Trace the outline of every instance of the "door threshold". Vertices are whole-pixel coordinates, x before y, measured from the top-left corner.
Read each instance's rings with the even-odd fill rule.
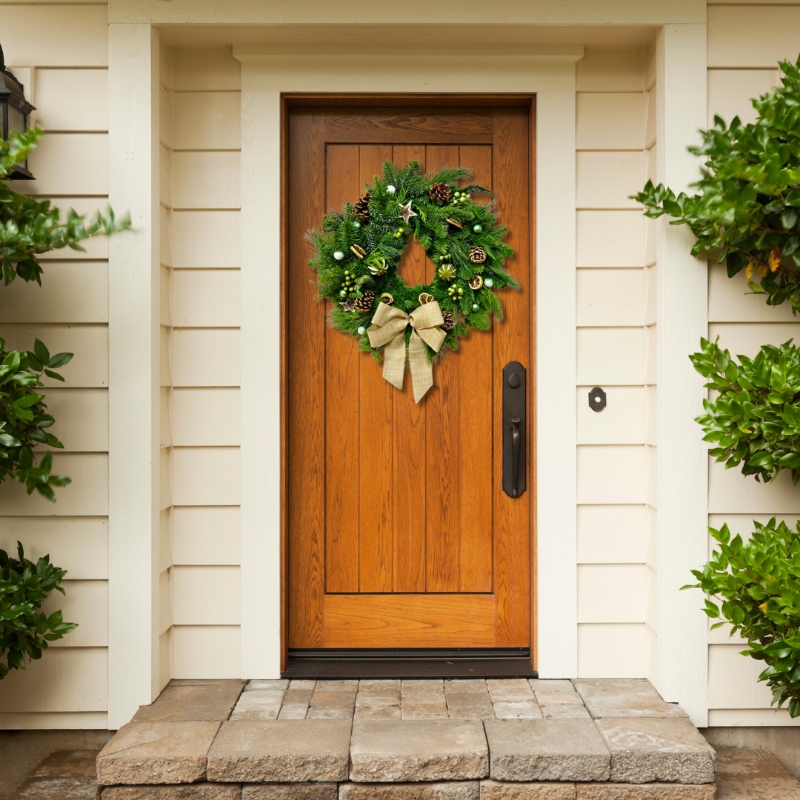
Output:
[[[482,678],[537,678],[539,673],[532,667],[529,648],[477,649],[466,648],[452,649],[399,649],[333,649],[289,650],[286,669],[282,674],[282,678],[301,679],[403,679]]]

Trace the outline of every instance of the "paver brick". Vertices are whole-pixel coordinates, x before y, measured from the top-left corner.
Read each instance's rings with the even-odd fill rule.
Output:
[[[295,783],[293,784],[245,784],[242,789],[242,800],[337,800],[338,787],[336,783]]]
[[[541,707],[541,712],[544,718],[549,719],[590,719],[590,716],[586,708],[581,705],[550,705]]]
[[[476,692],[447,693],[447,709],[450,719],[474,719],[495,718],[494,709],[488,693],[484,690],[483,694]]]
[[[289,679],[267,679],[263,680],[249,680],[243,691],[273,691],[283,693],[288,689],[289,683]]]
[[[731,747],[717,747],[716,776],[719,800],[800,800],[800,781],[793,777],[771,753],[761,750]]]
[[[443,697],[440,702],[425,703],[419,702],[408,702],[404,699],[402,705],[402,719],[414,721],[429,720],[437,720],[448,719],[448,713],[446,704]]]
[[[454,782],[408,783],[384,784],[344,783],[339,786],[339,800],[479,800],[480,793],[478,781],[462,782]]]
[[[117,786],[105,788],[102,795],[102,800],[240,800],[242,793],[241,786],[237,784],[222,784],[199,783],[169,786]]]
[[[223,724],[208,755],[208,780],[223,782],[303,782],[308,781],[329,782],[346,780],[348,770],[348,753],[351,725],[350,720],[278,720],[266,721],[230,721]]]
[[[309,708],[308,703],[301,704],[284,704],[281,708],[278,719],[285,719],[300,720],[305,719]]]
[[[590,781],[607,780],[610,772],[610,755],[592,720],[570,719],[510,719],[484,721],[491,755],[491,779],[503,781]]]
[[[309,690],[313,691],[315,689],[317,681],[310,679],[291,679],[289,686],[289,690]]]
[[[644,784],[590,783],[576,785],[577,800],[713,800],[716,796],[716,788],[713,784],[695,785],[666,783]],[[759,800],[767,800],[767,798],[759,796]],[[777,800],[770,796],[770,800]]]
[[[551,692],[537,691],[535,695],[537,703],[542,707],[556,705],[561,705],[584,706],[583,702],[579,694],[574,692]]]
[[[444,681],[445,691],[449,693],[472,693],[474,692],[484,694],[487,692],[487,681],[483,679],[448,679]]]
[[[217,721],[148,721],[128,723],[108,742],[97,757],[97,782],[102,785],[127,785],[191,783],[205,779],[207,755],[221,723]]]
[[[316,681],[316,689],[320,691],[332,692],[339,691],[346,691],[354,693],[357,691],[359,685],[359,681],[355,679],[337,680],[325,680],[321,679]]]
[[[356,704],[354,719],[402,719],[401,708],[399,704],[372,703],[366,701]]]
[[[376,783],[474,779],[488,776],[489,758],[486,739],[481,723],[477,721],[443,720],[405,720],[358,720],[354,723],[350,751],[350,777],[352,781]]]
[[[573,682],[593,719],[608,718],[651,717],[680,717],[687,718],[687,714],[678,705],[666,703],[646,679],[578,679]]]
[[[224,720],[228,719],[242,691],[242,682],[221,682],[214,684],[184,685],[168,685],[154,703],[148,706],[142,706],[133,717],[133,721],[177,721]]]
[[[537,719],[543,716],[542,711],[534,699],[523,701],[496,701],[493,703],[494,715],[497,719]]]
[[[576,788],[574,783],[566,782],[500,782],[489,779],[481,782],[481,800],[576,800]]]
[[[570,680],[552,679],[529,679],[528,682],[534,692],[538,691],[551,692],[575,692],[575,687]]]
[[[363,696],[372,695],[376,695],[391,694],[395,693],[399,696],[401,688],[401,681],[398,679],[364,679],[359,681],[359,686],[358,693]]]
[[[714,783],[715,752],[687,718],[662,718],[602,719],[596,721],[596,726],[611,755],[611,781],[634,783],[645,783],[657,781],[691,784]]]
[[[533,693],[527,679],[505,679],[491,680],[491,679],[486,682],[493,701],[523,701],[533,699]]]
[[[337,690],[339,691],[321,691],[318,687],[314,692],[311,699],[310,706],[330,706],[341,707],[354,706],[356,695],[355,690],[351,691]]]
[[[305,719],[314,720],[351,720],[354,716],[354,709],[352,705],[348,706],[326,706],[311,706],[308,711]]]
[[[252,690],[254,691],[243,692],[231,715],[231,720],[265,720],[277,718],[282,704],[283,692]]]

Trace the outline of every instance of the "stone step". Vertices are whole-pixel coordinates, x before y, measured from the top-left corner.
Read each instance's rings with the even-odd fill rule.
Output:
[[[683,799],[706,800],[714,796],[714,751],[678,706],[664,702],[646,680],[595,680],[551,681],[519,679],[320,681],[182,682],[173,682],[153,705],[142,709],[105,747],[98,758],[98,779],[107,800],[239,797],[232,785],[241,785],[241,798],[279,800],[357,800],[368,797],[389,800],[527,800],[572,798],[586,800]]]
[[[730,747],[717,747],[717,770],[718,800],[800,800],[800,782],[789,773],[772,754],[762,750]]]

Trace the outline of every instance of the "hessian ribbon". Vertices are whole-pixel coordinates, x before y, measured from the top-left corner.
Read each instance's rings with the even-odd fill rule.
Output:
[[[443,319],[438,303],[433,301],[417,308],[409,314],[399,309],[382,302],[378,304],[377,310],[367,331],[370,343],[373,348],[384,346],[383,378],[402,391],[406,358],[405,330],[410,324],[412,331],[408,346],[408,361],[412,379],[415,404],[419,402],[433,384],[433,369],[426,352],[426,344],[438,353],[447,334],[441,327]]]

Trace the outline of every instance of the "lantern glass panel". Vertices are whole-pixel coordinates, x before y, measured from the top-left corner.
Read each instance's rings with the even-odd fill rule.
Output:
[[[25,129],[25,115],[19,110],[9,103],[8,108],[8,135],[13,130],[23,133]]]

